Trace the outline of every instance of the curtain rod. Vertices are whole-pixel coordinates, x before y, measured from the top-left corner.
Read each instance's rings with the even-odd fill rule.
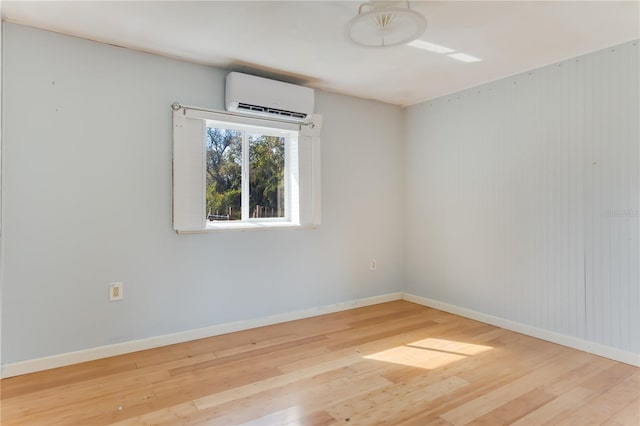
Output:
[[[227,111],[223,111],[183,105],[176,101],[171,106],[172,110],[177,111],[181,109],[185,112],[188,110],[192,110],[205,112],[209,112],[218,114],[225,115],[232,117],[242,117],[265,121],[274,122],[279,122],[289,124],[296,124],[302,126],[307,126],[311,129],[315,128],[315,123],[311,122],[306,122],[292,121],[274,118],[268,118],[257,116],[242,114],[234,113]]]

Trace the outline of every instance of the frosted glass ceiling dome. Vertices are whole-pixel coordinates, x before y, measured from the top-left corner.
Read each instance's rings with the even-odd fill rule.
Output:
[[[387,47],[406,44],[420,37],[426,29],[427,22],[423,15],[411,9],[408,1],[372,1],[360,5],[358,14],[347,23],[347,36],[353,42],[359,45],[369,47]]]

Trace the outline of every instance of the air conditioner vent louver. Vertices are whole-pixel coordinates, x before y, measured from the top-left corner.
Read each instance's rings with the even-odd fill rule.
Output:
[[[313,113],[314,105],[314,91],[310,88],[235,72],[231,72],[226,76],[225,107],[229,111],[269,118],[270,117],[286,121],[303,122]]]
[[[247,104],[243,103],[239,103],[237,107],[238,110],[260,112],[276,116],[288,117],[292,118],[305,119],[307,116],[307,114],[297,112],[282,110],[260,106]]]

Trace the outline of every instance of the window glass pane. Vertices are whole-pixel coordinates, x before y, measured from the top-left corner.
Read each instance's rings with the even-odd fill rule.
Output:
[[[285,185],[284,181],[285,171],[285,137],[256,134],[249,134],[249,141],[249,214],[250,218],[285,218]]]
[[[241,220],[242,158],[242,131],[207,127],[206,132],[206,156],[207,166],[206,189],[207,220],[214,221]]]

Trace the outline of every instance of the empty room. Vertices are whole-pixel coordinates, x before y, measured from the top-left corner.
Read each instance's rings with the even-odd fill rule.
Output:
[[[0,171],[0,424],[5,425],[418,425],[640,425],[640,1],[342,1],[2,1]]]

